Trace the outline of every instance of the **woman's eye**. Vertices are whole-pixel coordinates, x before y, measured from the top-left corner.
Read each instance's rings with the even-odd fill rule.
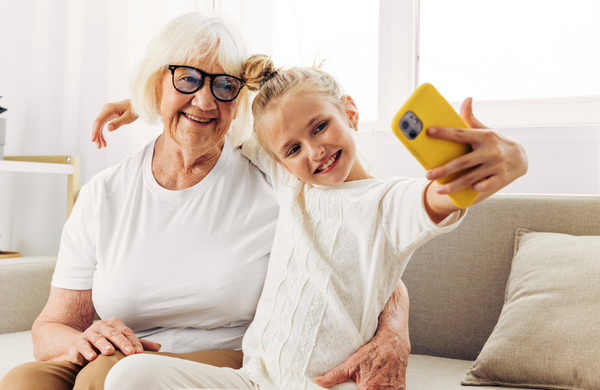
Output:
[[[324,130],[327,124],[327,122],[323,122],[317,126],[315,130],[315,133],[318,133]]]
[[[289,150],[287,156],[285,157],[288,157],[295,153],[299,150],[300,147],[299,146],[295,146],[293,147]]]
[[[188,76],[189,77],[184,77],[180,79],[181,81],[192,84],[196,84],[198,83],[198,79],[194,77]]]

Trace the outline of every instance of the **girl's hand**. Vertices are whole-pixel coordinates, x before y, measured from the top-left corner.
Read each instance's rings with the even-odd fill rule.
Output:
[[[134,122],[138,117],[131,111],[131,103],[129,99],[118,102],[105,104],[102,108],[101,112],[94,122],[91,141],[95,143],[99,149],[107,146],[107,144],[102,131],[106,123],[109,122],[107,128],[108,131],[113,131],[124,125]]]
[[[467,154],[457,158],[442,166],[429,171],[426,176],[429,180],[438,179],[467,168],[476,167],[476,168],[451,182],[443,185],[436,185],[436,193],[445,195],[459,190],[468,186],[472,186],[474,191],[481,193],[474,203],[477,203],[490,196],[527,172],[528,164],[526,152],[520,143],[498,132],[490,130],[477,130],[488,128],[475,118],[472,111],[472,98],[466,98],[461,107],[461,116],[472,129],[444,128],[428,128],[427,133],[433,138],[440,138],[458,142],[471,144],[473,151]]]

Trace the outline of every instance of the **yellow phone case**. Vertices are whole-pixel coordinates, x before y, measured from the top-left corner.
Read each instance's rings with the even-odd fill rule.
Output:
[[[443,127],[468,128],[468,126],[441,94],[429,82],[419,86],[395,116],[392,123],[393,132],[426,170],[430,170],[439,167],[464,154],[468,153],[473,150],[470,145],[441,139],[430,138],[425,131],[431,127]],[[467,187],[448,195],[453,203],[459,208],[467,208],[472,204],[479,194],[470,187]],[[474,168],[469,168],[436,180],[437,183],[442,184],[449,182],[464,174]]]

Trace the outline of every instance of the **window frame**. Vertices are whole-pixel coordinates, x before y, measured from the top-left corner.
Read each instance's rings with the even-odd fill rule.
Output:
[[[396,112],[404,103],[419,84],[419,10],[420,0],[380,0],[378,100],[378,121],[365,123],[378,130],[390,130],[390,122]],[[474,110],[479,118],[490,127],[497,128],[535,126],[581,125],[600,124],[600,95],[578,96],[532,99],[490,100],[474,101]],[[458,112],[461,102],[451,101],[451,103]]]

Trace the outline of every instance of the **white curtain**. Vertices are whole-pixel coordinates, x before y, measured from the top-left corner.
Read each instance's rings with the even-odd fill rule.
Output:
[[[126,156],[138,149],[160,132],[161,128],[138,123],[125,130],[110,134],[108,138],[109,148],[100,151],[90,142],[92,123],[104,103],[128,98],[127,85],[128,72],[141,57],[149,40],[166,22],[183,13],[214,9],[219,2],[210,0],[0,0],[0,104],[9,110],[1,116],[7,119],[7,135],[5,155],[81,155],[81,183],[86,183],[96,173],[119,162]],[[9,173],[0,171],[0,250],[16,250],[28,255],[57,254],[60,236],[66,216],[66,175]]]

